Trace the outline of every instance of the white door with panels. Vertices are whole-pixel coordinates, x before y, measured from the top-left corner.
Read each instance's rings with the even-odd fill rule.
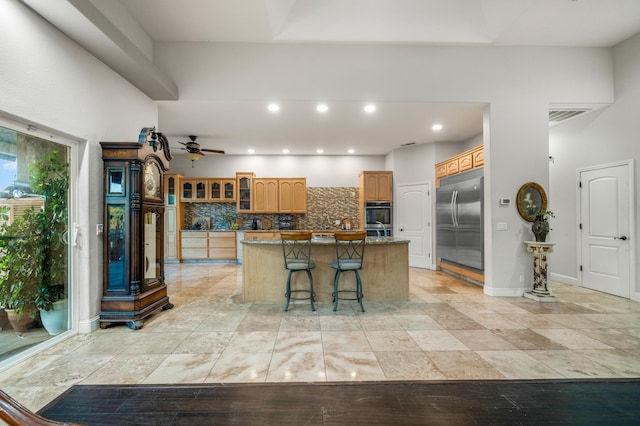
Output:
[[[433,269],[432,250],[431,211],[430,184],[417,184],[415,185],[399,185],[397,199],[398,202],[397,211],[396,237],[410,240],[409,249],[409,266],[414,267]]]
[[[632,164],[624,163],[579,171],[580,193],[580,216],[581,280],[584,287],[630,299],[631,291],[631,222],[633,218],[633,199],[631,174]]]

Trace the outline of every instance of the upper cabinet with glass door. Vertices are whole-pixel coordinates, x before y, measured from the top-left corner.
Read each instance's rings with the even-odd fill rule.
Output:
[[[240,172],[236,172],[236,178],[237,192],[236,209],[237,213],[246,213],[253,212],[253,196],[252,192],[253,186],[254,173]]]
[[[165,206],[176,206],[179,199],[180,175],[176,174],[165,173],[165,180],[164,184],[165,192]]]
[[[180,197],[181,201],[186,202],[199,202],[208,201],[208,196],[207,179],[182,179],[181,182],[181,190]]]
[[[236,202],[235,183],[235,179],[227,178],[210,178],[208,181],[208,201],[213,202]]]
[[[181,184],[180,201],[185,202],[236,202],[236,179],[232,178],[187,178],[181,180]]]

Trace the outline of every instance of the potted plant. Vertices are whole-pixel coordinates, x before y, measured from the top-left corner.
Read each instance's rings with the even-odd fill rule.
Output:
[[[227,230],[237,229],[236,223],[236,219],[237,217],[235,213],[231,212],[225,212],[221,214],[221,216]]]
[[[25,312],[35,312],[36,308],[40,310],[43,323],[51,335],[66,330],[66,307],[62,306],[58,309],[54,309],[54,304],[66,298],[66,291],[68,256],[67,245],[64,240],[68,227],[67,195],[69,184],[69,163],[60,161],[58,151],[53,151],[45,156],[43,160],[36,161],[29,166],[31,178],[30,186],[33,194],[43,197],[43,209],[28,209],[10,224],[4,224],[1,229],[0,250],[3,256],[0,266],[0,304],[9,309],[15,309],[19,317]],[[63,323],[49,328],[48,313],[56,310],[63,311],[57,314]]]
[[[532,224],[532,231],[535,237],[537,242],[544,242],[548,233],[551,229],[549,221],[549,218],[555,218],[553,211],[546,210],[537,212],[534,220]]]
[[[0,239],[0,304],[7,313],[8,319],[15,331],[20,333],[25,331],[33,320],[37,311],[35,300],[39,292],[39,287],[34,272],[35,266],[30,255],[35,250],[33,243],[34,239],[26,237],[31,231],[29,224],[35,213],[31,208],[10,224],[3,224]]]

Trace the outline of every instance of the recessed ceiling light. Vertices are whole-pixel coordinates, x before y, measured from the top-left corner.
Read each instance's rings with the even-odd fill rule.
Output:
[[[285,149],[287,148],[283,149],[282,151],[284,154],[288,154],[289,153],[289,149]]]
[[[272,103],[268,105],[268,110],[272,112],[278,112],[280,110],[280,106],[278,104]]]
[[[353,149],[348,149],[348,151],[346,151],[350,154],[352,154],[356,151]]]
[[[254,154],[255,153],[255,149],[248,149],[248,153],[250,154]]]
[[[376,110],[376,106],[372,104],[369,104],[365,106],[364,109],[365,112],[370,113],[374,112]]]
[[[320,112],[327,112],[328,110],[328,106],[325,104],[318,104],[316,108],[317,111]]]
[[[443,126],[442,124],[437,123],[432,126],[432,130],[437,131],[438,131],[442,130]]]
[[[318,149],[315,151],[319,154],[321,154],[325,151],[322,149]]]

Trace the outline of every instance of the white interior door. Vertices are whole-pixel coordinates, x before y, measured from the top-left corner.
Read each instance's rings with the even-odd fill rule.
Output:
[[[398,194],[397,198],[398,204],[397,208],[396,237],[403,238],[410,240],[409,249],[409,266],[414,267],[433,269],[432,254],[431,213],[430,184],[417,184],[415,185],[402,185],[398,187]]]
[[[631,263],[630,236],[630,223],[632,219],[629,164],[622,164],[578,172],[581,185],[580,195],[581,245],[582,285],[589,288],[627,298],[630,298],[630,269]]]

